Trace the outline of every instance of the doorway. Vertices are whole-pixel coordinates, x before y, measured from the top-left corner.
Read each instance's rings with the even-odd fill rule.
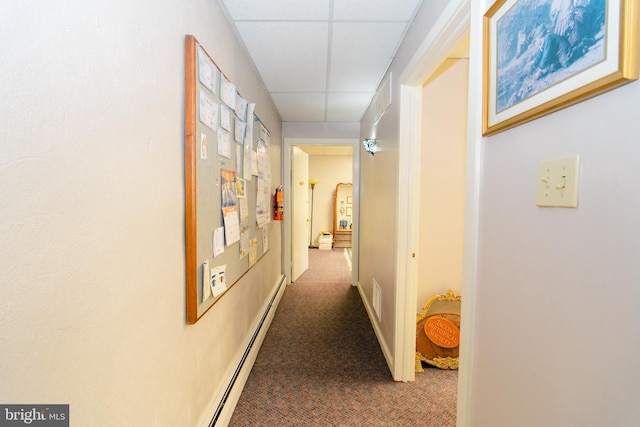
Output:
[[[420,312],[421,308],[430,296],[447,293],[451,289],[459,296],[462,290],[465,182],[466,174],[466,130],[468,99],[468,39],[465,39],[452,51],[434,74],[427,79],[422,88],[421,154],[420,203],[421,220],[419,226],[417,301],[416,312]]]
[[[408,165],[407,172],[401,171],[399,178],[399,187],[406,186],[411,194],[420,193],[420,149],[423,142],[422,133],[427,131],[422,125],[423,85],[436,75],[438,70],[452,52],[470,34],[470,16],[471,2],[462,0],[449,5],[418,49],[399,79],[400,89],[400,141],[399,155],[401,164]],[[475,108],[471,109],[461,106],[461,114],[469,114],[464,127],[470,130],[466,137],[466,154],[463,232],[462,298],[461,317],[464,326],[461,330],[458,378],[457,426],[469,426],[470,383],[473,351],[474,285],[477,249],[478,189],[480,180],[479,155],[479,138],[476,134],[480,120]],[[400,199],[399,208],[409,212],[406,226],[398,228],[398,259],[404,260],[398,264],[397,283],[407,283],[406,287],[396,288],[396,313],[401,313],[401,319],[396,325],[396,353],[399,363],[394,368],[394,378],[410,381],[415,378],[414,366],[415,346],[415,309],[417,305],[418,277],[418,264],[410,251],[420,246],[420,202],[408,199]],[[479,79],[470,73],[468,81]],[[479,65],[470,63],[469,68],[475,69]],[[475,97],[467,105],[475,104]]]
[[[352,139],[285,138],[283,146],[283,175],[290,178],[284,180],[283,184],[285,193],[285,212],[291,213],[284,218],[284,273],[292,282],[300,275],[301,265],[308,264],[308,249],[318,247],[321,232],[333,232],[333,194],[338,181],[348,180],[354,184],[352,213],[353,218],[352,243],[350,250],[352,269],[352,285],[357,286],[358,222],[358,211],[359,193],[357,189],[359,184],[359,141]],[[304,197],[295,198],[296,187],[301,187],[299,178],[294,177],[294,153],[301,151],[308,155],[310,160],[309,175],[302,185],[308,192],[307,206],[299,206],[305,203]],[[304,219],[307,225],[303,227],[307,237],[306,245],[301,245],[294,240],[294,235],[298,235],[303,222],[299,215],[306,209],[309,215]],[[315,182],[313,192],[309,182]],[[313,200],[313,216],[311,216],[311,204]],[[345,163],[347,155],[350,159]],[[336,167],[340,169],[338,174]]]

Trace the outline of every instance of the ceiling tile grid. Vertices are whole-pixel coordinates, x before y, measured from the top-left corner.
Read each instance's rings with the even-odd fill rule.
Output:
[[[368,92],[329,92],[327,96],[326,121],[331,122],[359,122],[363,114],[371,100],[372,94]]]
[[[290,93],[272,92],[271,95],[275,105],[284,121],[313,121],[325,121],[326,111],[326,96],[324,92],[314,93]]]
[[[226,9],[230,18],[273,99],[283,121],[360,121],[422,1],[414,0],[219,0]]]
[[[266,21],[274,20],[283,21],[328,20],[330,15],[331,0],[243,0],[223,0],[222,2],[233,21],[251,20]]]
[[[327,52],[328,22],[239,22],[235,24],[241,37],[268,90],[272,92],[293,92],[326,91],[326,75],[328,56]]]
[[[338,20],[361,21],[402,21],[406,22],[411,20],[417,8],[422,0],[333,0],[333,19]]]
[[[329,91],[375,91],[394,55],[398,44],[403,35],[405,26],[401,23],[380,23],[361,22],[357,23],[334,23],[333,28],[331,66],[329,74]]]

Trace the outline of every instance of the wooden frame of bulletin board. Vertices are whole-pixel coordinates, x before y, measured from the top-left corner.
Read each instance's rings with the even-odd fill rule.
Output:
[[[185,41],[185,151],[186,283],[186,317],[189,324],[195,324],[268,250],[268,231],[271,219],[270,133],[254,114],[255,105],[241,97],[235,86],[221,71],[195,37],[187,35]]]

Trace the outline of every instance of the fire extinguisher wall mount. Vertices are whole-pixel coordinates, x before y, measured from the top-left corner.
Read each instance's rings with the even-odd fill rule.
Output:
[[[282,185],[276,188],[274,196],[274,220],[284,220],[284,195]]]

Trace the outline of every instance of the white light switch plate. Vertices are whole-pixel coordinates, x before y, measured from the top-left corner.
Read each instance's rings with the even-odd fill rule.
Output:
[[[538,188],[536,202],[537,206],[546,207],[564,207],[577,208],[578,202],[579,159],[578,155],[570,157],[559,159],[541,161],[539,167]]]

